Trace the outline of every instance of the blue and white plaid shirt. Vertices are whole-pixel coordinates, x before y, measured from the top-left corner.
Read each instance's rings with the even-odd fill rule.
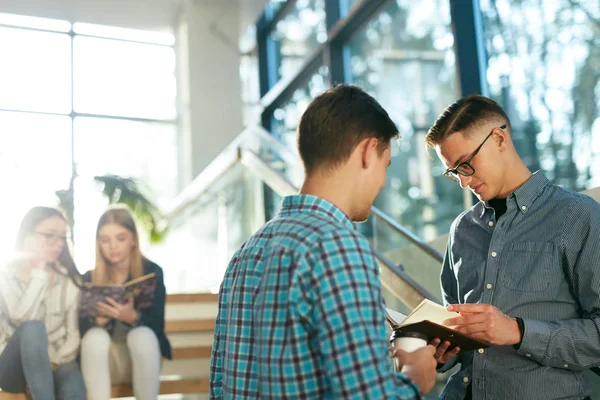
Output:
[[[227,269],[219,294],[219,311],[215,328],[210,377],[210,395],[212,399],[420,399],[419,389],[404,375],[394,373],[387,352],[388,346],[383,299],[377,264],[366,239],[359,234],[345,214],[331,203],[313,196],[298,195],[284,198],[280,213],[249,239],[233,257]]]
[[[488,349],[464,353],[447,365],[446,370],[454,363],[461,363],[461,369],[451,377],[441,397],[446,400],[463,400],[467,386],[472,384],[472,399],[522,399],[533,400],[582,399],[591,393],[582,371],[600,364],[600,205],[591,198],[554,185],[540,171],[507,198],[507,212],[496,221],[494,209],[481,202],[459,216],[451,227],[448,247],[442,270],[441,279],[445,303],[489,303],[509,316],[524,318],[524,337],[518,350],[510,346],[496,346]]]

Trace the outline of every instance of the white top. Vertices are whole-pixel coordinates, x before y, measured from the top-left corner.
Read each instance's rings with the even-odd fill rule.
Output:
[[[24,322],[30,320],[39,320],[43,322],[46,328],[48,335],[50,361],[60,365],[74,360],[79,353],[80,337],[78,319],[80,300],[80,290],[67,275],[65,267],[59,266],[60,273],[55,273],[51,286],[49,286],[49,274],[44,270],[35,268],[30,271],[29,282],[24,281],[18,264],[13,262],[0,269],[0,355],[8,341],[16,329]]]

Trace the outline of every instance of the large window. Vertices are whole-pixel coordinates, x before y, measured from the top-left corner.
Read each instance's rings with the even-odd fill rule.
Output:
[[[349,41],[351,81],[369,92],[381,103],[398,126],[402,136],[401,146],[393,152],[392,165],[388,171],[388,184],[376,201],[377,206],[412,231],[428,241],[448,231],[451,220],[463,210],[462,194],[459,187],[441,176],[443,167],[436,157],[428,157],[423,144],[426,132],[444,108],[459,96],[456,86],[455,60],[448,2],[443,0],[425,2],[394,1]]]
[[[137,179],[150,198],[159,205],[165,205],[176,193],[175,178],[177,174],[176,153],[176,107],[175,58],[172,35],[167,35],[83,24],[2,14],[0,20],[0,164],[3,195],[0,202],[7,215],[3,230],[6,234],[0,242],[0,259],[11,257],[15,231],[24,213],[34,205],[74,205],[76,261],[81,271],[93,268],[95,228],[99,215],[105,210],[107,202],[94,182],[95,175],[114,174]],[[68,192],[72,180],[75,191]]]
[[[275,46],[267,40],[258,40],[265,50],[261,62],[261,82],[264,110],[263,119],[273,134],[292,146],[298,120],[306,105],[318,92],[306,86],[306,77],[311,76],[317,62],[322,63],[328,79],[312,76],[325,84],[341,82],[353,83],[367,90],[384,106],[397,124],[403,137],[401,148],[394,151],[388,182],[376,203],[384,212],[422,238],[429,240],[444,234],[455,216],[472,204],[472,196],[441,176],[444,168],[435,155],[427,155],[424,148],[424,136],[439,114],[450,104],[463,95],[487,92],[504,107],[513,123],[515,145],[530,170],[542,169],[556,184],[577,190],[598,187],[600,183],[600,75],[597,67],[600,63],[600,3],[596,1],[481,0],[476,2],[453,0],[346,0],[327,2],[316,0],[289,0],[259,37],[277,38]],[[286,76],[287,87],[278,79]],[[307,26],[320,26],[311,31]]]
[[[273,111],[271,126],[271,132],[281,141],[286,144],[292,149],[296,150],[296,129],[302,115],[313,98],[324,91],[329,87],[328,76],[328,68],[325,66],[320,66],[304,85],[295,90],[290,98],[285,101]]]
[[[176,87],[174,74],[175,64],[174,51],[172,47],[91,37],[76,37],[74,41],[74,107],[76,112],[112,115],[116,115],[155,119],[174,119],[176,115],[175,104]]]
[[[68,114],[71,110],[71,41],[68,34],[28,30],[8,27],[0,27],[0,91],[0,108],[5,109],[36,111],[51,113]]]
[[[69,117],[63,116],[0,111],[0,185],[2,192],[0,203],[4,215],[2,233],[0,237],[0,263],[5,261],[13,255],[16,233],[21,219],[30,207],[42,204],[56,205],[55,190],[68,188],[71,175],[71,122]]]
[[[559,184],[577,190],[600,186],[600,41],[600,2],[593,1],[556,0],[542,3],[536,0],[481,0],[483,14],[488,63],[487,77],[491,94],[507,111],[512,122],[516,147],[530,169],[542,169],[550,179]]]
[[[296,0],[292,11],[277,23],[276,27],[271,36],[278,50],[277,55],[277,78],[287,78],[297,72],[304,63],[308,57],[320,44],[325,42],[327,38],[327,32],[325,20],[325,0]]]

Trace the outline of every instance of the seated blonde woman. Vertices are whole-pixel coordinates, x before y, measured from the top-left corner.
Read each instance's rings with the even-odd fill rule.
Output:
[[[79,353],[80,338],[78,324],[78,312],[80,293],[78,285],[80,278],[66,244],[67,228],[63,214],[54,208],[35,207],[26,214],[21,223],[16,242],[17,258],[0,270],[0,387],[3,391],[19,393],[28,391],[33,400],[63,399],[67,400],[85,400],[86,392],[80,369],[76,359]]]
[[[164,331],[165,289],[162,268],[145,258],[140,252],[138,235],[134,220],[130,212],[123,208],[115,208],[107,211],[100,218],[96,233],[96,262],[95,269],[84,274],[83,281],[95,284],[122,284],[147,274],[155,273],[157,278],[156,286],[151,306],[142,310],[136,310],[131,300],[125,304],[120,304],[109,298],[104,302],[97,303],[97,315],[93,318],[82,318],[80,322],[82,337],[81,361],[83,376],[89,393],[88,400],[109,400],[111,391],[111,384],[132,382],[135,396],[139,400],[155,400],[159,393],[159,384],[161,357],[171,358],[171,348]]]

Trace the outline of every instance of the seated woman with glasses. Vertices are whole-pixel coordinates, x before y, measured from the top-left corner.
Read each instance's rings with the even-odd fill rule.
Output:
[[[107,297],[105,302],[97,302],[96,317],[80,319],[80,324],[83,337],[81,359],[83,375],[89,393],[88,400],[108,400],[111,395],[111,384],[133,382],[134,395],[139,400],[155,400],[159,393],[161,355],[171,359],[171,348],[164,331],[165,289],[162,270],[159,266],[145,258],[140,251],[138,234],[134,220],[129,210],[122,208],[116,208],[106,211],[100,218],[96,233],[96,264],[94,270],[84,274],[83,280],[95,285],[122,284],[145,275],[154,273],[156,277],[156,285],[151,306],[137,311],[131,299],[123,305]]]
[[[0,270],[0,387],[3,391],[19,393],[27,390],[33,399],[62,399],[85,400],[86,392],[80,369],[76,359],[79,353],[80,338],[78,325],[79,291],[80,277],[69,251],[66,235],[67,229],[64,216],[56,208],[34,207],[26,214],[21,223],[16,242],[17,257]]]

